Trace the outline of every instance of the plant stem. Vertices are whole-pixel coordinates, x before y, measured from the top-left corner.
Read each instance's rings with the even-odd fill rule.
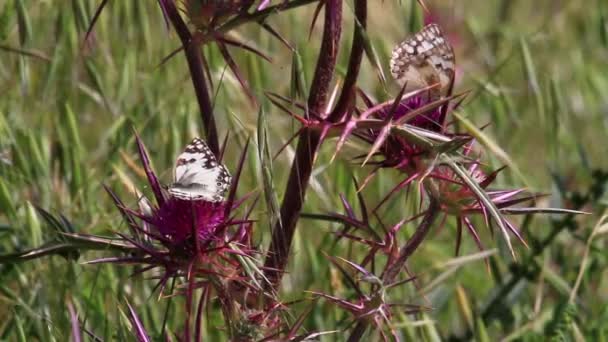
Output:
[[[428,207],[422,221],[412,236],[400,250],[399,255],[395,261],[389,266],[387,268],[383,276],[383,283],[388,284],[393,283],[403,268],[409,258],[418,248],[427,236],[440,211],[439,201],[434,196],[429,196],[430,200]]]
[[[367,0],[357,0],[355,3],[355,27],[348,68],[341,94],[333,111],[330,117],[330,121],[337,121],[343,117],[348,111],[350,106],[354,104],[356,85],[364,52],[365,45],[363,33],[367,26]]]
[[[173,0],[162,0],[166,13],[177,33],[181,41],[188,64],[192,81],[197,99],[204,128],[206,140],[209,147],[214,154],[219,154],[219,144],[218,135],[213,112],[213,108],[210,97],[203,69],[203,58],[199,45],[192,42],[192,34],[180,15]]]
[[[356,342],[360,341],[367,329],[368,324],[367,324],[362,321],[359,321],[349,336],[347,342]]]
[[[312,170],[318,149],[322,141],[320,132],[304,127],[299,137],[294,160],[292,165],[280,211],[280,219],[273,228],[271,242],[265,265],[267,276],[275,290],[279,286],[287,261],[297,222],[301,211]],[[323,37],[316,68],[308,100],[308,107],[311,114],[322,117],[326,106],[329,89],[336,63],[341,32],[342,0],[327,0],[325,4],[325,16]]]
[[[425,239],[429,232],[440,211],[439,201],[432,196],[429,196],[430,202],[422,221],[412,236],[400,250],[399,255],[395,261],[390,265],[387,268],[383,275],[383,283],[388,284],[393,283],[409,258],[417,249]],[[359,341],[363,336],[366,330],[369,325],[367,321],[363,320],[359,320],[350,335],[348,341],[353,342]]]
[[[193,43],[192,34],[180,15],[173,0],[160,0],[166,14],[176,31],[181,41],[187,60],[191,76],[200,111],[201,117],[205,131],[205,136],[210,149],[215,154],[219,154],[219,143],[217,129],[213,109],[205,76],[203,69],[203,58],[199,46],[207,43],[204,40],[198,43]],[[239,15],[218,28],[218,32],[225,32],[252,21],[261,21],[271,14],[295,8],[319,1],[320,0],[299,0],[272,6],[260,11]]]

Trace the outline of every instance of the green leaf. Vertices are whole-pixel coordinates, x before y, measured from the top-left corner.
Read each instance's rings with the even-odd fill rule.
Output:
[[[82,0],[72,0],[72,7],[74,15],[79,31],[86,31],[88,26],[89,20],[86,7]]]
[[[25,4],[26,1],[22,0],[15,0],[16,9],[17,15],[17,21],[19,36],[20,44],[23,46],[29,41],[32,34],[32,30],[30,20]]]
[[[35,208],[29,201],[26,204],[26,221],[25,219],[26,224],[29,229],[30,233],[30,238],[33,245],[38,245],[42,244],[42,232],[41,225]]]
[[[12,220],[16,220],[16,210],[13,204],[13,200],[11,194],[13,193],[9,189],[4,181],[4,178],[0,177],[0,207],[2,208],[2,212],[6,214]]]
[[[536,105],[537,113],[542,121],[544,118],[544,105],[545,101],[544,100],[543,95],[538,78],[538,72],[535,65],[526,39],[522,37],[520,40],[520,48],[523,62],[524,66],[524,77],[527,79],[529,87],[534,97]]]
[[[370,38],[365,30],[357,20],[355,27],[355,30],[361,35],[364,46],[364,51],[367,58],[370,62],[380,81],[383,85],[386,84],[386,78],[384,74],[381,61],[377,52],[372,43]]]
[[[445,163],[462,179],[469,189],[475,193],[475,194],[485,207],[498,226],[500,230],[512,256],[515,258],[515,254],[511,242],[509,233],[504,223],[502,214],[485,191],[471,176],[467,170],[463,166],[456,162],[452,158],[445,154],[441,154],[440,157],[441,161]]]
[[[269,213],[271,226],[275,226],[277,223],[282,226],[279,201],[274,186],[272,166],[272,154],[270,154],[267,124],[265,112],[261,107],[258,116],[258,154],[262,171],[263,186],[266,203]]]
[[[3,5],[0,5],[0,41],[2,41],[6,40],[9,34],[10,24],[11,18],[14,14],[14,12],[8,9],[9,5],[8,1],[5,1]]]
[[[24,322],[21,317],[21,315],[18,311],[18,310],[13,309],[13,315],[15,319],[15,323],[17,331],[18,341],[24,342],[28,341],[24,326]]]
[[[489,335],[485,324],[482,318],[481,317],[477,317],[475,321],[475,336],[477,341],[484,342],[488,342],[492,341],[492,340]]]
[[[297,50],[292,51],[291,75],[290,90],[290,97],[295,100],[296,99],[305,99],[309,96],[307,95],[308,89],[306,80],[306,76],[304,70],[301,56]]]

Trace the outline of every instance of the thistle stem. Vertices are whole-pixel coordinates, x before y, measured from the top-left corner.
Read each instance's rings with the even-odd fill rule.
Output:
[[[439,215],[440,211],[439,201],[432,196],[429,196],[430,202],[422,221],[412,236],[400,250],[399,255],[395,261],[389,266],[387,268],[383,276],[383,283],[388,284],[393,283],[399,274],[408,259],[421,244],[427,236],[434,222]],[[348,341],[351,342],[355,342],[361,340],[369,324],[364,320],[360,320],[352,331]]]
[[[295,156],[290,173],[280,212],[280,219],[273,228],[271,242],[265,265],[267,276],[273,287],[278,288],[288,260],[289,252],[295,231],[296,226],[303,204],[312,170],[318,149],[322,141],[320,133],[311,129],[304,128],[299,136]],[[326,0],[324,28],[322,42],[308,101],[309,111],[317,116],[321,117],[326,106],[329,89],[336,63],[341,32],[342,0]]]
[[[395,261],[389,266],[383,276],[383,283],[388,284],[393,283],[409,258],[418,248],[427,236],[440,211],[440,206],[439,201],[432,196],[429,196],[430,202],[422,221],[412,236],[400,250],[399,255]]]
[[[360,341],[367,329],[368,325],[369,324],[362,322],[364,321],[360,321],[355,327],[349,336],[347,342],[356,342]]]
[[[367,26],[367,0],[357,0],[355,3],[355,28],[347,72],[341,94],[333,111],[330,117],[330,121],[337,121],[343,117],[349,109],[348,107],[353,104],[355,95],[356,85],[365,47],[365,43],[363,33]]]
[[[205,131],[205,135],[208,146],[215,155],[219,154],[219,143],[217,130],[213,112],[213,108],[209,94],[209,92],[203,69],[203,58],[199,45],[192,42],[192,34],[180,15],[175,5],[174,1],[161,0],[164,6],[167,16],[175,29],[181,41],[187,61],[199,108],[201,117]]]

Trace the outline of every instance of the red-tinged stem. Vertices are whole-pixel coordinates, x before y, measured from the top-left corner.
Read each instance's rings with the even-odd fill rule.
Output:
[[[268,278],[275,289],[279,286],[287,261],[296,226],[303,204],[306,191],[318,149],[322,141],[319,131],[304,128],[299,137],[295,156],[290,173],[280,212],[281,220],[273,227],[272,238],[265,264]],[[328,94],[336,63],[341,33],[342,0],[326,0],[325,7],[325,21],[322,42],[308,101],[308,107],[311,115],[322,116],[327,103]]]
[[[349,336],[347,342],[356,342],[360,341],[367,329],[367,324],[360,322],[355,326],[355,327]]]
[[[355,3],[355,28],[348,67],[343,86],[342,91],[335,107],[329,119],[335,122],[340,120],[346,113],[349,109],[349,106],[354,105],[354,100],[356,89],[356,84],[364,52],[365,43],[363,33],[367,25],[367,0],[357,0]]]
[[[192,42],[192,34],[180,15],[173,0],[162,0],[166,14],[176,31],[181,41],[188,64],[192,81],[199,106],[201,118],[205,129],[205,135],[208,146],[214,154],[218,155],[219,151],[219,143],[216,125],[213,113],[213,107],[211,101],[203,68],[203,57],[198,44]]]
[[[389,266],[383,276],[383,284],[389,284],[393,283],[403,268],[406,262],[422,243],[428,234],[434,222],[439,215],[440,211],[440,204],[433,196],[429,196],[430,202],[422,221],[413,235],[408,241],[400,250],[399,255],[395,261]],[[348,339],[349,342],[356,342],[361,340],[369,324],[365,320],[360,320],[352,331]]]
[[[383,283],[388,284],[393,283],[403,268],[406,262],[409,258],[417,249],[427,236],[440,211],[440,205],[437,199],[432,196],[429,196],[429,203],[422,221],[412,236],[400,250],[397,258],[387,269],[383,276]]]

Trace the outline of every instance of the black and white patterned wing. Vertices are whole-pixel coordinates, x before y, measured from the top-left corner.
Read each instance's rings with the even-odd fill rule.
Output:
[[[225,200],[224,196],[231,183],[231,178],[230,174],[224,165],[219,164],[215,156],[204,141],[199,138],[195,138],[185,149],[183,153],[179,155],[176,163],[174,175],[175,176],[174,183],[168,188],[168,192],[174,197],[185,200],[203,200],[213,202],[220,202]]]
[[[412,37],[402,42],[393,49],[390,66],[392,76],[403,86],[405,83],[407,92],[438,84],[440,92],[447,88],[452,81],[454,74],[455,59],[452,47],[445,38],[440,28],[437,24],[431,24],[426,26]]]

